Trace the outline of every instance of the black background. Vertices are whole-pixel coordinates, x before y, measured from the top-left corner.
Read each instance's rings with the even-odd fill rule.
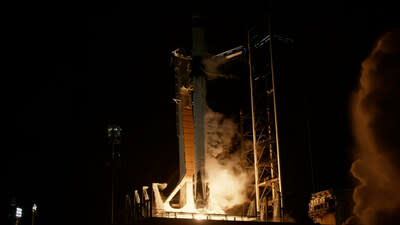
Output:
[[[348,104],[351,91],[356,87],[361,64],[380,35],[398,26],[399,17],[393,6],[353,6],[337,3],[322,5],[277,3],[224,5],[216,7],[205,3],[188,5],[152,2],[130,3],[120,2],[95,2],[89,3],[31,3],[8,6],[2,34],[4,51],[2,79],[4,123],[3,150],[6,168],[2,183],[6,188],[7,199],[15,195],[19,204],[28,207],[33,200],[38,203],[40,220],[44,224],[64,224],[72,223],[107,224],[109,220],[109,168],[107,163],[110,159],[111,149],[106,136],[107,123],[118,123],[123,129],[121,148],[121,194],[132,188],[158,181],[166,181],[177,174],[178,160],[175,124],[174,79],[169,63],[171,51],[179,47],[191,48],[191,14],[196,11],[208,16],[213,25],[209,28],[213,33],[213,44],[222,50],[244,44],[248,28],[271,15],[273,32],[291,37],[294,43],[287,55],[277,52],[277,60],[282,62],[279,72],[287,76],[280,81],[281,116],[288,122],[282,122],[282,136],[283,148],[292,149],[286,156],[288,171],[299,171],[300,176],[293,175],[292,185],[298,184],[299,204],[306,206],[309,192],[332,188],[351,188],[352,184],[349,168],[353,159],[351,152],[352,146],[348,115]],[[310,120],[311,148],[315,178],[312,186],[308,149],[293,150],[294,142],[304,140],[305,118]]]

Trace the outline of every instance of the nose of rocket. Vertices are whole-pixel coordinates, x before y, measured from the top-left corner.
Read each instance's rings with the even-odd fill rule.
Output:
[[[207,53],[207,49],[206,45],[205,36],[204,26],[205,18],[200,16],[199,14],[194,14],[192,17],[192,57],[204,57]]]

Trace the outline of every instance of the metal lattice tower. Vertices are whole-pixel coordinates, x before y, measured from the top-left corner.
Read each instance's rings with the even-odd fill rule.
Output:
[[[252,141],[254,145],[244,144],[242,146],[246,151],[246,158],[254,164],[255,178],[254,199],[249,208],[248,214],[256,213],[260,220],[265,221],[282,221],[283,215],[283,204],[280,165],[278,127],[275,81],[274,76],[272,46],[272,39],[277,40],[283,39],[277,36],[272,35],[269,28],[267,32],[254,28],[248,31],[249,67],[250,76],[251,110],[248,114],[241,112],[241,127],[243,138]]]

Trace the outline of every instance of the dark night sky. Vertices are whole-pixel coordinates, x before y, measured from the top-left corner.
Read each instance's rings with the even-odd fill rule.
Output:
[[[347,116],[349,94],[356,85],[361,62],[368,54],[378,36],[398,25],[399,17],[392,7],[377,7],[361,8],[338,4],[322,6],[308,5],[299,5],[288,8],[283,4],[244,6],[239,5],[214,8],[209,10],[171,5],[155,6],[156,2],[149,2],[139,6],[135,3],[99,3],[85,5],[68,3],[52,5],[30,5],[10,7],[10,16],[6,22],[3,43],[6,48],[3,75],[3,109],[6,113],[3,140],[3,157],[6,161],[6,176],[2,183],[6,187],[7,198],[14,194],[20,202],[37,201],[43,223],[54,223],[54,219],[62,219],[59,224],[77,220],[106,225],[109,196],[108,192],[109,176],[107,164],[111,149],[107,142],[105,129],[108,123],[115,122],[121,125],[124,131],[121,147],[123,163],[122,191],[126,191],[129,185],[138,186],[152,182],[169,180],[178,170],[178,149],[175,126],[174,81],[169,64],[170,52],[178,47],[189,47],[191,42],[191,10],[200,11],[216,23],[209,29],[214,31],[215,41],[225,48],[235,47],[243,43],[247,28],[271,13],[273,32],[294,38],[288,69],[282,69],[290,78],[281,79],[289,86],[282,88],[282,109],[291,107],[291,102],[309,115],[311,127],[311,142],[316,180],[316,189],[351,187],[348,169],[351,163],[351,139]],[[285,111],[281,115],[296,121],[298,116]],[[308,99],[308,107],[298,103]],[[294,133],[282,138],[289,141]],[[286,122],[285,127],[290,129],[290,124]],[[277,58],[285,60],[284,55]]]

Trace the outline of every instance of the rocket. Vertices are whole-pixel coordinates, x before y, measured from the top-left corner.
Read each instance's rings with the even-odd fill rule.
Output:
[[[193,24],[192,29],[192,45],[191,54],[186,53],[184,49],[177,49],[172,52],[172,63],[174,64],[175,80],[175,91],[177,133],[179,145],[179,163],[180,175],[178,184],[164,202],[160,196],[159,189],[165,188],[165,185],[153,184],[153,190],[155,194],[155,209],[173,212],[181,212],[196,213],[206,211],[209,193],[206,180],[205,165],[205,147],[206,145],[204,123],[204,117],[207,111],[206,96],[206,78],[201,69],[201,61],[207,56],[207,52],[204,35],[204,28],[197,22],[201,22],[200,18],[195,16],[192,19]],[[179,204],[171,204],[172,200],[179,198]]]
[[[207,76],[203,70],[203,60],[208,59],[214,60],[221,57],[228,60],[243,53],[246,50],[241,46],[214,56],[208,54],[205,38],[205,30],[201,23],[205,21],[201,17],[195,16],[192,19],[192,45],[191,54],[182,49],[178,48],[172,52],[172,58],[171,62],[174,66],[175,78],[175,92],[177,131],[179,146],[179,161],[180,177],[177,185],[165,200],[162,200],[159,190],[165,188],[166,184],[153,183],[153,190],[155,197],[155,209],[161,211],[174,212],[197,213],[211,212],[214,213],[223,213],[223,211],[215,207],[211,201],[210,194],[207,182],[206,163],[207,133],[205,123],[205,116],[208,110],[206,99],[206,84]],[[178,204],[174,203],[179,199]]]
[[[193,96],[194,128],[194,170],[194,195],[195,203],[197,208],[207,208],[207,206],[209,195],[209,190],[207,186],[207,175],[205,171],[206,161],[205,159],[207,142],[206,135],[205,123],[204,119],[208,109],[206,101],[206,76],[202,70],[202,62],[208,55],[205,39],[205,32],[203,26],[197,22],[202,22],[201,18],[197,17],[193,17],[192,36],[192,71],[191,71],[193,79]]]

